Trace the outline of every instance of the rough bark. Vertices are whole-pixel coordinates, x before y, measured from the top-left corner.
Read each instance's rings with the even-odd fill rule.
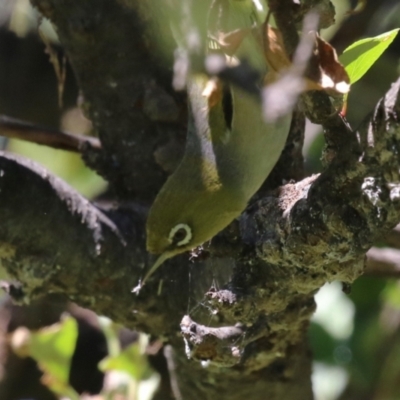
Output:
[[[356,135],[337,114],[332,115],[326,96],[314,93],[305,97],[303,105],[325,124],[328,147],[325,155],[326,169],[322,174],[284,185],[254,203],[196,259],[189,261],[187,254],[170,260],[136,296],[131,291],[152,261],[144,251],[144,225],[146,209],[166,176],[153,153],[171,142],[178,148],[183,144],[185,120],[185,98],[170,91],[170,73],[157,67],[157,46],[149,28],[145,25],[156,2],[93,0],[74,2],[63,0],[33,0],[33,4],[55,24],[84,94],[88,111],[102,143],[101,151],[88,147],[85,156],[86,161],[107,178],[123,203],[114,209],[100,209],[34,163],[4,153],[0,154],[0,261],[9,274],[22,283],[22,289],[11,291],[20,302],[29,302],[48,293],[64,294],[77,303],[109,317],[129,328],[141,330],[168,341],[175,350],[178,384],[184,399],[311,399],[311,356],[307,348],[306,332],[314,307],[313,295],[326,281],[337,280],[350,283],[363,272],[365,254],[375,239],[394,227],[400,220],[399,150],[400,146],[400,80],[395,83]],[[299,165],[298,143],[302,142],[302,134],[293,134],[284,157],[294,156],[293,165]],[[282,23],[287,43],[296,46],[296,31]],[[274,182],[295,178],[296,168],[291,167],[281,175],[274,175]],[[303,2],[303,9],[293,10],[302,16],[309,4],[330,8],[330,2]],[[171,121],[162,112],[167,106],[174,117]],[[159,393],[159,398],[165,399],[169,394]]]

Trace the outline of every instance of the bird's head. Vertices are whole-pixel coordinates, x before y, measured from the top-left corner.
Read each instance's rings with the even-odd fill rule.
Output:
[[[246,205],[246,201],[222,184],[208,182],[203,180],[196,182],[196,177],[179,167],[177,171],[170,177],[159,193],[150,210],[146,225],[147,237],[147,250],[151,253],[160,254],[159,258],[149,272],[148,276],[167,259],[196,247],[209,240],[224,228],[243,211]]]

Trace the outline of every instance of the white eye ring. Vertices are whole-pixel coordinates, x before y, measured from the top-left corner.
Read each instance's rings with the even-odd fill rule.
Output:
[[[173,243],[177,246],[181,246],[186,244],[189,243],[192,237],[192,231],[189,225],[181,223],[172,228],[169,235],[169,239],[170,243]],[[178,242],[174,243],[174,239],[176,233],[183,229],[186,233],[185,237]]]

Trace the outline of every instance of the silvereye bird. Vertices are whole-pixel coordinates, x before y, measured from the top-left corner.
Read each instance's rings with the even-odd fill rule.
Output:
[[[209,79],[205,74],[193,73],[189,79],[188,85],[189,110],[190,120],[188,125],[186,149],[182,161],[159,192],[150,210],[147,221],[147,250],[160,256],[144,278],[141,286],[156,269],[167,259],[196,247],[209,240],[229,224],[244,211],[249,201],[268,176],[279,158],[285,144],[289,131],[291,116],[287,115],[273,123],[264,122],[261,102],[250,94],[232,85],[230,89],[232,100],[232,117],[230,125],[226,123],[222,101],[209,108],[208,99],[203,93]],[[235,54],[239,57],[244,57],[264,75],[267,71],[266,63],[258,43],[253,36],[245,38]],[[231,15],[232,27],[250,25],[255,22],[249,17],[254,12],[251,0],[231,2],[236,6]]]
[[[148,273],[143,282],[167,259],[181,253],[192,249],[209,240],[223,229],[244,211],[248,202],[265,180],[276,163],[284,147],[290,127],[290,115],[272,124],[264,123],[260,102],[249,94],[238,88],[232,87],[233,116],[230,130],[226,125],[221,104],[209,109],[206,96],[201,95],[208,79],[204,76],[196,76],[190,84],[189,93],[192,120],[188,129],[186,149],[183,159],[175,171],[169,178],[158,194],[150,210],[147,222],[147,251],[161,255]]]

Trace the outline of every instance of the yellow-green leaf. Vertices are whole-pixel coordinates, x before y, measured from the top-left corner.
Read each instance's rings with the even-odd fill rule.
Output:
[[[110,356],[102,360],[99,365],[100,370],[105,371],[118,371],[127,373],[136,380],[140,380],[147,379],[151,376],[152,372],[146,356],[144,353],[144,346],[147,339],[144,335],[140,335],[139,340],[126,348],[117,355],[115,356]]]
[[[63,395],[67,395],[71,400],[79,398],[78,394],[69,386],[69,374],[72,357],[75,349],[78,332],[77,323],[72,317],[66,317],[60,323],[35,331],[30,331],[26,328],[18,328],[13,334],[11,340],[12,346],[15,352],[21,356],[30,356],[36,360],[40,368],[44,373],[43,379],[44,383],[57,393]]]
[[[382,54],[392,42],[398,33],[399,29],[394,29],[394,30],[387,32],[375,37],[363,39],[356,42],[349,46],[339,58],[341,63],[345,66],[346,71],[350,78],[351,84],[353,84],[361,78],[370,68]]]

